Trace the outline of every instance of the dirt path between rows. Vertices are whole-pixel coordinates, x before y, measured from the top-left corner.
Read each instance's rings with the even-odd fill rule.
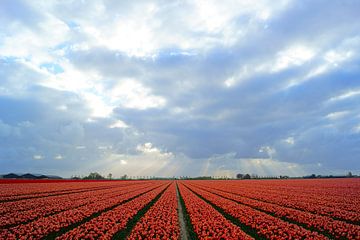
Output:
[[[181,240],[189,240],[189,234],[187,230],[185,221],[183,209],[180,200],[180,194],[177,185],[176,186],[176,190],[178,205],[178,214],[180,229],[180,234]]]

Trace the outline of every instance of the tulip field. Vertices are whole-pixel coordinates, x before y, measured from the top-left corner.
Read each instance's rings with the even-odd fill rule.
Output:
[[[115,180],[90,181],[80,180],[75,181],[65,180],[0,180],[0,239],[182,239],[360,239],[360,178],[349,178],[347,179],[296,179],[274,180]]]

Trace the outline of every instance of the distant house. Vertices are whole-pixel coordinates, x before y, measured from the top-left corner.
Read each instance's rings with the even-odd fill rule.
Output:
[[[236,175],[237,179],[251,179],[251,176],[248,174],[240,174],[240,173]]]

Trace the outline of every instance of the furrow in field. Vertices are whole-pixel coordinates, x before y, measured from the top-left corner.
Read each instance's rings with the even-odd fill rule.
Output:
[[[188,214],[185,207],[184,202],[180,194],[178,186],[178,183],[176,183],[176,194],[178,205],[178,211],[180,231],[180,239],[184,240],[188,240],[191,239],[190,232],[193,233],[194,233]]]

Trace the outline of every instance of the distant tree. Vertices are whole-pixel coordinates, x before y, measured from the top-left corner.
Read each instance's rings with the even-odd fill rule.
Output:
[[[348,172],[347,177],[352,177],[353,176],[351,172]]]
[[[107,178],[110,180],[112,179],[112,173],[109,173]]]
[[[240,173],[236,175],[237,180],[238,179],[242,179],[243,178],[243,174]]]
[[[255,179],[259,178],[257,174],[251,174],[251,178]]]
[[[87,176],[82,179],[95,180],[99,180],[104,179],[104,177],[98,173],[97,172],[93,172],[91,173]]]
[[[124,174],[121,178],[122,180],[126,180],[128,178],[127,174]]]
[[[308,176],[305,176],[302,178],[311,179],[318,177],[314,174],[312,174]]]

